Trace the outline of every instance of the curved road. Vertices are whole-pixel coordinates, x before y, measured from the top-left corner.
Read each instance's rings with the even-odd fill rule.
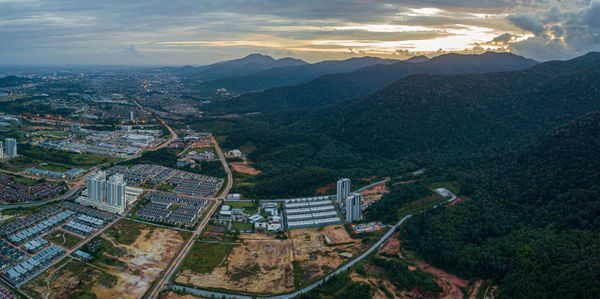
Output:
[[[398,222],[378,241],[366,251],[350,262],[316,282],[302,289],[292,293],[266,297],[261,297],[241,295],[231,294],[227,293],[215,292],[193,288],[177,285],[170,286],[170,289],[180,291],[194,295],[201,296],[209,298],[213,297],[220,298],[222,297],[240,299],[250,299],[254,298],[269,299],[289,299],[308,292],[322,284],[335,275],[337,275],[345,271],[369,255],[380,246],[383,242],[389,238],[402,223],[413,215],[407,215]]]

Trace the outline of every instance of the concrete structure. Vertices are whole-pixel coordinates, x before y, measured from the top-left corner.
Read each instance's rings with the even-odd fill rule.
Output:
[[[238,149],[232,149],[234,150],[230,150],[228,154],[229,154],[230,157],[241,157],[242,155],[241,151]]]
[[[3,143],[4,142],[0,141],[0,159],[3,159],[4,157]]]
[[[346,221],[348,222],[352,222],[361,219],[362,215],[361,211],[362,201],[362,195],[359,193],[351,193],[346,199],[345,205],[346,217]]]
[[[127,187],[122,174],[115,174],[107,180],[105,172],[99,170],[99,172],[91,176],[87,179],[87,184],[88,188],[87,193],[87,197],[81,196],[76,201],[81,204],[95,207],[102,210],[114,213],[123,213],[128,204],[128,202],[132,201],[127,199]]]
[[[12,138],[6,138],[6,154],[11,157],[13,157],[17,156],[17,143],[16,139]]]
[[[343,203],[350,194],[350,189],[351,185],[350,179],[346,178],[337,181],[337,188],[336,199],[338,203]]]
[[[135,119],[134,114],[134,111],[130,111],[129,115],[129,119],[132,123]]]
[[[122,140],[131,143],[135,145],[147,146],[151,144],[154,140],[154,137],[152,136],[136,134],[128,134],[124,136],[123,135]]]

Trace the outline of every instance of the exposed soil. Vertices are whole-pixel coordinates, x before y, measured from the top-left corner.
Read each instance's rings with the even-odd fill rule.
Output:
[[[325,186],[318,189],[317,189],[316,193],[322,195],[330,194],[336,191],[336,184],[332,184]]]
[[[366,204],[376,201],[382,198],[384,194],[386,194],[390,192],[387,188],[387,184],[385,183],[381,183],[370,188],[362,191],[361,193],[363,197],[363,202]]]
[[[248,165],[243,162],[230,162],[229,165],[233,171],[243,174],[252,175],[252,176],[257,175],[261,173],[261,171],[254,168]]]
[[[103,237],[122,249],[124,254],[119,257],[108,255],[105,251],[103,254],[110,257],[116,258],[127,265],[126,267],[102,265],[102,269],[91,263],[77,267],[75,271],[56,271],[60,276],[53,278],[50,287],[50,298],[66,298],[77,287],[81,280],[84,284],[91,282],[90,290],[98,298],[140,298],[146,291],[175,254],[184,241],[177,231],[163,228],[156,228],[143,230],[131,245],[119,244],[105,234]],[[53,267],[27,286],[40,293],[48,294],[46,279],[48,275],[54,274],[56,267]],[[100,277],[107,274],[114,276],[117,281],[109,285],[102,285]]]
[[[309,229],[292,230],[288,234],[288,239],[280,240],[266,234],[240,234],[239,237],[242,241],[239,246],[235,246],[220,266],[216,267],[211,273],[201,274],[187,270],[179,274],[176,279],[177,282],[208,288],[218,288],[258,294],[276,294],[290,291],[294,289],[294,265],[299,266],[300,275],[303,282],[310,281],[322,276],[336,268],[345,261],[346,257],[340,256],[340,252],[346,252],[355,255],[362,246],[354,246],[358,241],[351,239],[343,226],[339,225],[332,225],[319,230],[313,228]],[[329,246],[325,245],[324,240],[325,233],[336,243],[344,245]]]
[[[399,254],[400,248],[400,241],[398,238],[399,232],[396,232],[387,240],[384,246],[380,248],[379,252],[381,253],[394,254]]]
[[[468,197],[459,197],[457,198],[448,205],[450,206],[455,205],[459,203],[460,202],[465,201],[469,199]]]
[[[167,291],[169,292],[164,292],[160,295],[160,299],[191,299],[206,298],[204,297],[195,296],[189,295],[180,295],[171,291]]]
[[[417,260],[416,259],[415,264],[424,271],[430,273],[434,275],[438,278],[437,282],[444,290],[443,294],[437,298],[450,299],[463,299],[464,295],[460,288],[465,288],[469,282],[456,276],[448,273],[440,269],[434,267],[430,265],[423,261]]]

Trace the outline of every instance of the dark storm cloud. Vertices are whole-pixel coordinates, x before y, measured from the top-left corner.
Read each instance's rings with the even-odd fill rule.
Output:
[[[591,1],[569,1],[574,8],[566,10],[546,1],[504,0],[432,0],[416,1],[358,0],[277,0],[214,0],[210,1],[180,0],[165,1],[151,0],[123,0],[85,1],[55,0],[26,0],[18,1],[0,0],[0,63],[90,63],[151,63],[163,64],[202,63],[244,55],[253,50],[274,55],[290,51],[306,59],[338,58],[347,54],[347,47],[339,45],[340,52],[310,52],[303,49],[321,48],[323,43],[315,45],[314,41],[335,40],[382,42],[432,40],[464,35],[465,28],[471,28],[475,40],[486,27],[495,34],[532,32],[538,40],[512,46],[515,52],[558,39],[570,46],[565,49],[583,49],[597,42],[598,12],[592,9],[581,11],[576,9],[593,6]],[[342,29],[359,24],[380,24],[427,27],[427,30],[412,29],[398,30]],[[402,48],[386,50],[401,53],[413,46],[408,44]],[[327,44],[327,49],[335,50],[334,44]],[[420,10],[424,8],[438,8],[434,11]]]

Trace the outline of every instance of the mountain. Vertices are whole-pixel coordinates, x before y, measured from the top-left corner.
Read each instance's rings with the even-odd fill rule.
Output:
[[[418,56],[414,56],[404,61],[407,61],[405,62],[419,63],[428,61],[430,59],[426,56],[422,55]]]
[[[338,60],[324,61],[312,64],[296,65],[273,68],[248,75],[229,77],[206,82],[196,88],[214,91],[220,88],[224,88],[237,93],[243,93],[262,90],[279,86],[293,85],[314,79],[322,75],[334,73],[344,73],[351,72],[364,67],[379,64],[390,64],[397,63],[399,60],[386,59],[382,59],[374,57],[363,57],[359,58],[352,58],[344,60]]]
[[[277,60],[267,55],[255,54],[251,54],[243,58],[232,60],[219,62],[205,66],[195,67],[187,66],[174,70],[173,72],[181,75],[188,80],[213,80],[228,77],[244,75],[255,73],[267,69],[280,67],[304,65],[308,63],[301,60],[287,57]]]
[[[288,109],[296,109],[311,108],[339,102],[368,94],[382,88],[386,85],[407,76],[417,74],[445,74],[482,73],[524,69],[537,64],[537,62],[509,53],[494,53],[491,52],[479,55],[472,55],[450,54],[442,55],[420,63],[414,63],[403,61],[386,65],[375,65],[363,68],[350,73],[334,74],[325,75],[313,80],[293,86],[279,87],[266,90],[262,92],[247,94],[226,102],[215,103],[214,108],[225,112],[267,112]]]
[[[460,150],[498,143],[504,140],[513,141],[534,136],[592,110],[600,109],[600,53],[595,53],[564,62],[552,62],[544,63],[523,71],[477,74],[453,75],[416,75],[399,80],[368,96],[312,112],[299,121],[295,126],[299,128],[311,128],[347,143],[364,152],[372,152],[390,157],[426,149],[442,151],[454,149]]]
[[[480,171],[476,176],[480,182],[476,184],[471,199],[457,205],[428,211],[414,216],[405,226],[401,234],[403,244],[434,264],[466,277],[493,278],[499,285],[501,298],[596,298],[600,296],[600,262],[597,255],[600,250],[600,161],[597,157],[600,146],[600,112],[592,112],[544,135],[520,152],[505,158],[503,162],[495,165],[496,175]]]

